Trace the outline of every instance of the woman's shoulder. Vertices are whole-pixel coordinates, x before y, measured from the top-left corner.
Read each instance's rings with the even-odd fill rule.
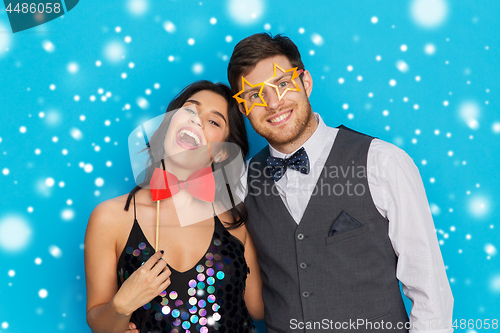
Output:
[[[121,222],[128,217],[133,216],[133,197],[129,204],[128,211],[125,210],[125,206],[129,195],[129,193],[125,193],[125,194],[112,198],[106,200],[101,202],[94,208],[90,216],[89,223],[91,219],[92,221],[99,224],[104,223],[113,225],[119,222]]]

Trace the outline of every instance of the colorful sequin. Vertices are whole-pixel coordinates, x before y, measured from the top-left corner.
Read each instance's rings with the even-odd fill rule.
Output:
[[[236,333],[255,332],[254,328],[246,307],[243,296],[248,269],[244,257],[244,248],[240,241],[230,234],[216,216],[214,234],[210,245],[206,253],[194,267],[188,271],[181,273],[171,269],[171,285],[158,296],[134,312],[131,319],[137,326],[141,333],[154,333],[158,332],[179,333],[187,333],[232,332]],[[149,243],[140,228],[139,224],[135,221],[128,241],[118,261],[118,278],[119,286],[154,253],[154,249]]]

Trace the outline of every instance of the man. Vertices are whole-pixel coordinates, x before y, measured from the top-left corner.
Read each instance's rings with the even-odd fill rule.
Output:
[[[250,160],[248,167],[248,192],[245,201],[249,214],[247,226],[257,249],[262,278],[267,332],[316,332],[320,331],[357,332],[451,332],[453,301],[423,185],[418,170],[409,156],[396,146],[343,127],[333,128],[326,126],[318,113],[313,113],[309,100],[313,84],[312,76],[304,67],[297,46],[288,38],[280,35],[256,34],[242,40],[236,45],[228,65],[228,79],[243,112],[257,133],[267,139],[269,145]],[[406,295],[413,301],[409,321],[399,288],[400,280]]]

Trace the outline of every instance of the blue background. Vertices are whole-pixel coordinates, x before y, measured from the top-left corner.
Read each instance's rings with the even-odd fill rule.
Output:
[[[0,11],[0,183],[2,194],[0,205],[0,332],[90,332],[85,319],[86,296],[83,260],[83,239],[90,212],[99,202],[129,192],[134,186],[127,145],[128,134],[141,123],[162,113],[171,99],[187,84],[202,78],[226,82],[226,67],[234,46],[240,39],[257,32],[285,33],[298,45],[305,65],[315,81],[310,103],[329,126],[345,125],[400,146],[413,158],[420,171],[427,193],[455,301],[454,319],[500,319],[499,213],[498,202],[500,191],[498,176],[500,126],[499,101],[499,24],[500,2],[463,0],[367,1],[295,1],[277,2],[269,0],[225,1],[172,1],[128,0],[124,1],[83,1],[63,17],[24,32],[12,34],[5,9]],[[251,131],[251,155],[255,154],[266,142]]]

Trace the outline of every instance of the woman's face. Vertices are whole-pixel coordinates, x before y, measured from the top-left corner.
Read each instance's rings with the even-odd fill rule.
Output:
[[[206,166],[210,163],[210,150],[212,155],[212,159],[216,157],[217,151],[215,142],[224,142],[229,133],[228,116],[228,106],[225,98],[209,90],[203,90],[192,95],[172,117],[164,142],[167,156],[173,161],[190,168],[200,168]]]

